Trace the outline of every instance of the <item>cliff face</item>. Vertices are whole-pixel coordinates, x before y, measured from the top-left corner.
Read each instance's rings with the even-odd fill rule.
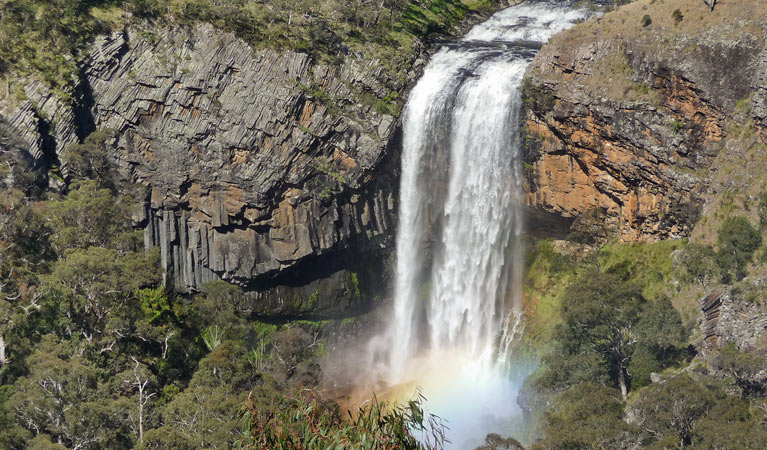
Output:
[[[388,237],[395,205],[390,171],[381,171],[395,127],[395,117],[357,103],[358,94],[386,92],[378,80],[377,61],[351,60],[339,69],[311,64],[308,55],[257,50],[208,26],[199,26],[191,31],[170,29],[155,37],[146,37],[137,30],[98,41],[86,72],[93,93],[96,128],[119,130],[120,136],[115,144],[121,170],[144,187],[144,201],[133,220],[145,230],[145,245],[161,247],[164,262],[178,289],[187,291],[219,277],[245,284],[261,276],[271,276],[294,266],[303,259],[347,247],[354,238],[375,246]],[[381,176],[370,176],[377,169]]]
[[[359,272],[362,255],[371,254],[373,267],[381,264],[376,250],[386,248],[394,227],[397,170],[396,116],[400,104],[389,101],[415,80],[426,56],[422,48],[413,52],[408,79],[387,79],[379,61],[351,55],[339,67],[315,63],[305,54],[259,50],[206,24],[188,28],[130,28],[126,32],[97,38],[82,69],[78,98],[67,104],[34,80],[25,84],[25,97],[0,101],[4,145],[0,158],[13,159],[17,183],[25,172],[45,177],[47,169],[60,163],[66,176],[67,147],[95,129],[115,130],[109,154],[118,173],[123,191],[135,197],[134,225],[144,230],[145,246],[160,247],[167,280],[180,292],[195,291],[208,281],[224,279],[249,289],[269,313],[300,313],[312,309],[293,298],[317,297],[321,290],[331,307],[335,297],[349,290],[350,266]],[[272,289],[275,285],[293,285],[289,291]]]
[[[741,119],[765,126],[765,31],[757,19],[765,14],[755,1],[747,5],[723,4],[710,14],[702,2],[669,1],[661,3],[639,1],[561,34],[544,47],[529,69],[525,91],[527,109],[525,154],[527,187],[526,202],[531,206],[563,217],[596,220],[625,241],[683,237],[690,234],[705,205],[712,182],[715,158],[729,145],[735,108],[751,100],[754,108]],[[675,20],[673,10],[681,8],[682,21]],[[641,22],[646,14],[653,23],[644,27]]]

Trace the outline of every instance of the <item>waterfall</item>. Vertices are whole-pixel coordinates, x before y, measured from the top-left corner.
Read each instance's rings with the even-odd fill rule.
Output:
[[[519,134],[522,77],[539,44],[584,16],[584,12],[549,3],[531,3],[506,9],[472,30],[459,42],[441,49],[433,58],[409,97],[403,117],[404,130],[397,253],[394,314],[389,331],[391,381],[404,381],[410,362],[423,353],[459,352],[471,356],[476,365],[485,370],[504,361],[520,317],[523,250],[520,240],[523,229],[521,160]]]
[[[506,59],[507,52],[495,50],[464,51],[457,49],[440,52],[411,96],[404,117],[404,146],[400,209],[400,224],[397,247],[397,270],[391,363],[394,378],[400,377],[405,364],[423,347],[431,350],[458,349],[476,356],[481,366],[488,366],[492,362],[493,343],[504,319],[519,303],[518,283],[512,283],[512,292],[507,292],[507,279],[519,271],[519,264],[505,264],[508,259],[516,260],[522,254],[518,244],[522,228],[520,209],[521,174],[518,166],[519,148],[516,129],[520,101],[518,87],[527,59]]]
[[[525,70],[542,42],[586,16],[586,12],[549,2],[535,2],[508,8],[475,27],[460,41],[446,46],[434,55],[408,99],[403,118],[403,146],[393,316],[382,346],[388,356],[383,372],[389,386],[408,383],[428,384],[435,378],[452,378],[444,387],[451,399],[435,398],[441,394],[425,392],[431,406],[445,400],[452,429],[456,426],[455,415],[512,414],[515,392],[506,392],[508,352],[520,322],[524,256],[521,240],[523,230],[522,177],[520,135],[521,83]],[[475,425],[465,425],[468,433],[476,432]],[[492,421],[484,417],[483,426]],[[468,405],[480,405],[475,411]],[[489,388],[481,391],[478,384]]]

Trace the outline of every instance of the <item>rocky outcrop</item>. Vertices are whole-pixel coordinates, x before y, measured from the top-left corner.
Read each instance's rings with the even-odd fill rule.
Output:
[[[241,286],[262,303],[261,313],[298,314],[330,308],[344,294],[349,294],[348,279],[366,265],[380,268],[395,225],[398,155],[397,114],[403,100],[396,100],[417,77],[425,61],[425,49],[415,46],[404,78],[391,78],[378,60],[355,54],[346,55],[343,64],[325,65],[302,53],[257,48],[210,25],[156,26],[144,23],[95,40],[83,64],[74,97],[64,101],[35,80],[27,80],[23,91],[0,100],[0,160],[14,170],[0,172],[3,184],[19,186],[26,173],[37,177],[31,184],[65,187],[60,181],[67,178],[67,148],[97,129],[112,130],[109,154],[121,193],[133,195],[137,206],[132,218],[135,226],[143,230],[145,247],[160,247],[166,282],[181,292],[195,292],[206,282],[223,279]],[[316,308],[318,291],[329,304]]]
[[[767,307],[764,302],[764,296],[767,280],[759,278],[745,280],[737,286],[714,291],[701,300],[701,308],[704,317],[701,323],[702,341],[698,343],[698,347],[711,375],[733,381],[735,386],[747,395],[763,395],[767,389],[767,361],[764,357],[767,347]]]
[[[688,236],[700,213],[708,183],[708,169],[728,138],[728,123],[739,100],[750,98],[755,87],[753,117],[764,121],[762,83],[767,65],[762,52],[764,37],[758,27],[749,27],[748,17],[738,18],[744,22],[734,29],[729,21],[702,29],[694,10],[686,14],[685,22],[675,24],[666,19],[646,28],[639,23],[644,13],[659,18],[672,18],[671,6],[641,1],[564,32],[543,48],[527,72],[525,125],[527,132],[525,155],[528,205],[568,218],[595,216],[621,240],[650,240]],[[717,13],[728,16],[738,13],[736,5],[722,5]]]
[[[12,161],[10,173],[0,170],[0,183],[17,186],[32,174],[30,185],[65,192],[69,173],[67,149],[96,130],[110,130],[106,144],[120,193],[133,196],[137,206],[132,218],[135,226],[143,230],[145,247],[160,247],[166,283],[182,293],[196,292],[205,282],[222,279],[242,286],[259,305],[259,314],[300,315],[329,312],[336,303],[342,309],[366,296],[364,284],[386,282],[386,265],[395,219],[399,150],[397,119],[407,91],[421,73],[427,56],[426,42],[464,31],[495,9],[515,3],[519,0],[492,1],[475,8],[444,9],[405,33],[406,42],[382,51],[383,44],[358,42],[358,37],[330,53],[317,52],[316,56],[285,50],[268,49],[272,42],[250,44],[210,25],[132,19],[122,32],[97,37],[90,48],[78,55],[78,72],[72,81],[77,87],[51,93],[37,79],[23,80],[24,90],[10,89],[0,101],[0,163]],[[357,288],[349,289],[350,279],[358,280]]]
[[[359,95],[384,95],[387,91],[380,79],[382,73],[376,62],[351,59],[339,69],[313,63],[306,54],[257,49],[206,24],[191,29],[133,30],[97,40],[85,71],[94,102],[93,111],[95,128],[117,130],[116,163],[126,180],[142,186],[141,202],[134,216],[135,225],[144,229],[146,247],[159,246],[168,277],[180,292],[193,291],[209,280],[225,279],[248,287],[261,278],[275,276],[310,256],[314,257],[349,247],[352,241],[365,242],[359,247],[381,247],[391,234],[395,201],[392,170],[383,170],[392,154],[385,152],[395,132],[395,118],[358,102]]]
[[[57,169],[59,163],[58,156],[71,144],[78,141],[78,132],[81,128],[77,125],[75,110],[71,103],[67,103],[39,80],[25,78],[16,83],[17,91],[9,92],[4,100],[0,101],[0,162],[4,163],[10,173],[3,184],[7,187],[12,186],[19,187],[28,192],[46,185],[49,189],[60,190],[63,186],[60,177],[50,175],[49,171]]]
[[[745,280],[746,291],[741,287],[713,292],[701,300],[701,306],[704,316],[701,326],[704,342],[702,346],[705,350],[717,350],[721,345],[732,344],[744,351],[764,350],[767,337],[767,307],[763,302],[762,296],[767,285],[767,279]]]
[[[702,326],[703,344],[715,347],[718,345],[718,340],[721,334],[719,327],[719,319],[721,315],[723,302],[729,302],[730,298],[726,294],[725,290],[718,290],[700,299],[701,311],[703,315]]]
[[[761,126],[762,130],[767,129],[767,49],[759,55],[757,66],[756,75],[754,78],[752,88],[754,92],[753,105],[753,113],[757,123]],[[767,136],[762,135],[763,141],[767,141]]]

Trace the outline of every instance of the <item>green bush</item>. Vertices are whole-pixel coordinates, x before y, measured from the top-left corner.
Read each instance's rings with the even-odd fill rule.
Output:
[[[630,375],[632,391],[650,383],[650,373],[660,371],[683,361],[686,355],[685,347],[687,343],[688,331],[684,328],[680,317],[668,298],[663,297],[654,301],[649,301],[643,310],[636,328],[636,334],[637,342],[628,369]]]
[[[733,378],[735,382],[741,389],[744,396],[758,396],[764,393],[767,387],[757,377],[758,373],[765,368],[765,363],[764,358],[751,353],[739,350],[733,343],[721,347],[717,360],[717,364],[720,369]]]
[[[650,16],[648,15],[644,15],[641,21],[641,23],[643,27],[647,27],[652,24],[652,20]]]
[[[637,345],[634,350],[628,369],[631,379],[631,383],[632,389],[637,389],[650,384],[650,374],[656,372],[660,372],[663,367],[656,354],[648,345]]]
[[[683,19],[683,17],[684,17],[682,13],[679,9],[675,9],[672,14],[672,19],[673,19],[675,24],[676,24],[680,23]]]
[[[115,189],[115,171],[109,159],[108,142],[116,137],[114,130],[98,130],[87,136],[83,142],[70,145],[62,157],[68,168],[72,178],[79,180],[94,180],[99,187]]]
[[[575,386],[556,396],[550,411],[545,416],[544,438],[532,448],[543,450],[559,450],[605,448],[614,448],[622,439],[624,433],[631,431],[631,427],[623,421],[623,405],[620,399],[620,393],[616,390],[592,383],[583,383]]]
[[[672,436],[678,447],[690,445],[694,436],[693,429],[698,421],[709,411],[716,401],[713,393],[693,380],[689,375],[681,374],[661,383],[648,386],[639,393],[633,405],[635,419],[646,429],[650,431],[653,440],[660,440]]]
[[[547,113],[554,109],[555,103],[555,97],[546,88],[540,85],[534,85],[532,81],[528,78],[525,78],[521,86],[523,102],[526,108],[533,111],[541,113]]]
[[[685,129],[685,123],[681,121],[675,120],[671,120],[669,123],[669,128],[674,132],[679,132]]]
[[[744,216],[731,216],[725,220],[718,233],[718,245],[717,262],[722,272],[722,281],[728,284],[734,281],[738,281],[745,277],[747,265],[751,260],[755,251],[761,244],[762,238],[759,232]]]
[[[759,223],[760,230],[764,231],[767,227],[767,191],[762,191],[759,195],[758,207],[758,211]]]
[[[401,406],[391,406],[374,399],[368,407],[359,410],[356,417],[344,418],[339,408],[331,402],[325,401],[313,391],[302,391],[295,399],[287,404],[264,409],[257,406],[250,395],[248,399],[245,413],[246,427],[245,438],[238,444],[239,448],[257,450],[322,450],[331,448],[340,450],[375,449],[400,449],[404,450],[441,449],[445,441],[445,428],[440,419],[424,411],[422,405],[424,398],[420,396]]]
[[[728,396],[717,403],[704,418],[697,422],[694,429],[693,443],[695,448],[706,449],[758,449],[767,448],[767,430],[758,409],[750,410],[748,402],[736,397]]]
[[[709,246],[698,244],[689,244],[682,252],[679,259],[683,269],[682,279],[687,282],[697,282],[705,289],[709,283],[719,276],[719,268],[717,264],[716,252]]]

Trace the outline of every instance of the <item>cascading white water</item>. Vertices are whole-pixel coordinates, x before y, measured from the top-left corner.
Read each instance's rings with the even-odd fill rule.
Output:
[[[536,2],[508,8],[472,30],[458,43],[445,47],[435,54],[408,99],[403,118],[404,128],[394,312],[385,341],[388,358],[385,377],[390,385],[415,380],[420,384],[429,384],[428,379],[446,376],[452,380],[443,387],[453,393],[447,400],[425,388],[430,407],[444,403],[443,414],[455,432],[455,412],[460,409],[458,427],[476,433],[476,426],[461,423],[463,416],[474,414],[486,424],[488,412],[504,418],[513,413],[514,392],[507,384],[503,365],[520,315],[522,268],[521,160],[519,134],[522,77],[538,46],[529,41],[541,43],[587,14],[556,3]]]
[[[548,3],[531,3],[506,9],[475,28],[457,45],[444,48],[433,57],[422,78],[410,94],[403,118],[404,130],[394,315],[390,331],[390,358],[391,378],[397,382],[404,376],[408,362],[424,351],[460,351],[472,356],[480,367],[488,368],[497,362],[499,337],[503,343],[504,326],[513,327],[509,317],[520,309],[521,253],[519,239],[522,229],[521,206],[521,170],[519,136],[520,85],[525,68],[532,59],[534,46],[522,41],[542,42],[584,16],[584,12]]]

